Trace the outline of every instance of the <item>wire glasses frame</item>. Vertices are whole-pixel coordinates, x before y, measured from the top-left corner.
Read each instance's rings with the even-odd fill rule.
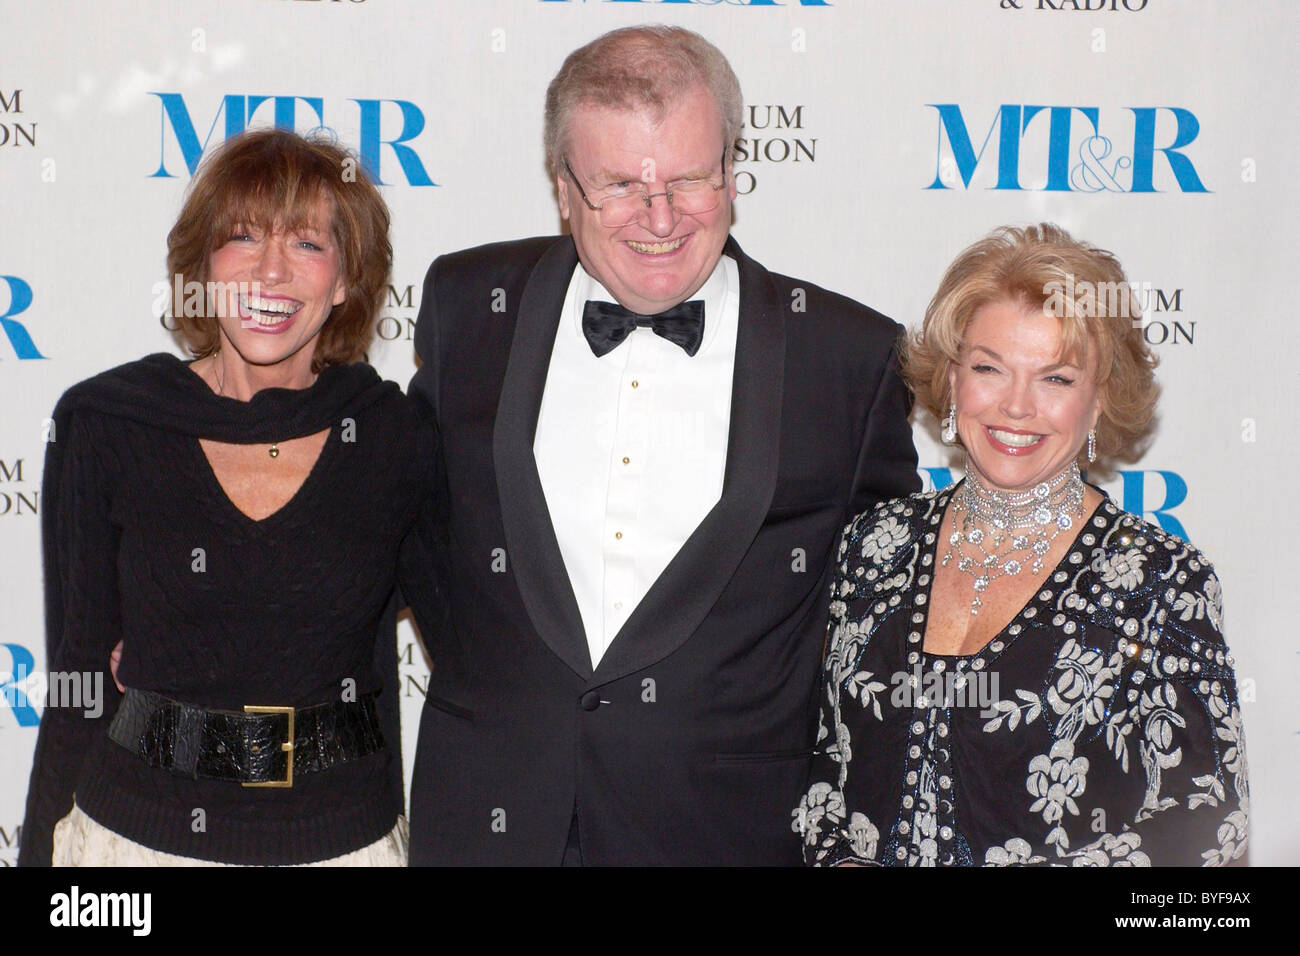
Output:
[[[721,156],[722,182],[716,184],[709,179],[685,180],[665,184],[664,192],[650,193],[645,187],[625,195],[608,197],[598,204],[591,201],[566,158],[562,157],[564,168],[578,189],[581,197],[589,209],[598,213],[601,224],[607,227],[621,226],[635,221],[644,209],[651,208],[653,199],[662,195],[673,209],[684,215],[698,215],[716,208],[720,201],[719,191],[726,187],[727,179],[725,162],[726,152],[725,146]]]

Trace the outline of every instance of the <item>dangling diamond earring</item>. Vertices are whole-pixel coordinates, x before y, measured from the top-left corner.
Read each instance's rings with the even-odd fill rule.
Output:
[[[1086,453],[1089,463],[1096,462],[1096,435],[1095,428],[1089,431],[1087,438],[1087,448]]]
[[[946,444],[953,444],[956,438],[957,433],[957,429],[955,417],[955,403],[951,403],[948,416],[941,423],[942,428],[941,435],[942,441]]]

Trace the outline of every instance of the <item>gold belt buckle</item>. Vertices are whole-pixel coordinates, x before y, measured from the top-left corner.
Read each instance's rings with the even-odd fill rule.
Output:
[[[287,741],[281,744],[281,750],[287,754],[286,765],[286,775],[284,779],[261,782],[241,782],[241,786],[251,788],[291,788],[293,783],[294,744],[295,736],[295,707],[244,705],[244,713],[273,714],[286,714],[288,719]]]

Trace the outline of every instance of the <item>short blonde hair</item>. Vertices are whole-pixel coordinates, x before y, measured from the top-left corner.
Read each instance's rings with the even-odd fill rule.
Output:
[[[227,140],[200,166],[175,225],[168,236],[168,268],[175,281],[173,289],[208,281],[211,254],[227,240],[236,225],[292,229],[311,224],[311,217],[323,206],[332,213],[329,228],[338,247],[346,294],[344,302],[334,307],[318,335],[312,366],[317,373],[325,366],[350,363],[363,359],[373,336],[375,316],[381,307],[391,270],[390,218],[386,204],[354,156],[322,135],[306,138],[279,128],[249,130]],[[173,302],[173,317],[192,355],[201,358],[214,353],[220,346],[218,318],[209,314],[193,315],[178,302]]]
[[[572,113],[583,104],[626,110],[648,107],[663,116],[684,92],[701,85],[711,93],[721,118],[719,149],[725,149],[728,160],[743,123],[743,102],[739,82],[722,52],[698,34],[677,26],[650,24],[612,30],[569,54],[548,87],[545,108],[544,141],[548,170],[553,178],[559,173]]]
[[[1057,225],[1046,223],[1019,228],[1005,225],[964,250],[949,267],[927,308],[921,328],[908,335],[903,352],[904,375],[918,402],[938,419],[946,417],[951,399],[949,379],[953,365],[959,362],[964,333],[972,317],[983,305],[1010,301],[1057,317],[1061,320],[1062,358],[1080,361],[1095,357],[1101,415],[1096,429],[1098,457],[1130,459],[1151,428],[1159,389],[1153,373],[1158,361],[1146,343],[1140,321],[1142,310],[1131,291],[1120,263],[1112,253],[1075,239]]]

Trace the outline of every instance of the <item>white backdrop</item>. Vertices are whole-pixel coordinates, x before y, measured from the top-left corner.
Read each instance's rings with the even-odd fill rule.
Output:
[[[100,370],[154,351],[180,351],[152,310],[165,274],[165,241],[198,154],[245,125],[329,126],[378,171],[394,218],[395,276],[372,359],[383,374],[405,385],[414,370],[411,336],[424,269],[436,254],[483,242],[558,231],[559,223],[540,150],[544,88],[567,52],[607,29],[642,21],[674,22],[702,32],[729,55],[747,99],[735,233],[747,252],[770,267],[846,293],[914,326],[952,256],[996,225],[1049,219],[1116,253],[1151,306],[1146,333],[1160,355],[1163,390],[1159,436],[1144,460],[1104,484],[1120,504],[1187,536],[1216,562],[1226,593],[1226,634],[1238,664],[1253,791],[1252,863],[1300,863],[1300,833],[1286,795],[1296,791],[1300,664],[1280,546],[1300,531],[1284,484],[1300,457],[1288,433],[1295,404],[1300,333],[1290,310],[1295,190],[1297,12],[1287,0],[949,0],[585,0],[197,0],[187,3],[0,0],[0,685],[0,863],[14,862],[38,711],[12,686],[13,671],[43,662],[39,514],[44,422],[65,387]],[[427,670],[406,626],[402,631],[407,774]],[[923,470],[953,465],[928,419],[915,426]]]

